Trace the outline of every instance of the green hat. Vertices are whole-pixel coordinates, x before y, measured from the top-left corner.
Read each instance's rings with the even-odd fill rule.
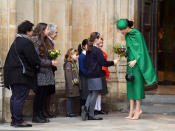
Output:
[[[128,25],[128,23],[126,19],[121,19],[116,22],[116,27],[120,30],[126,29]]]

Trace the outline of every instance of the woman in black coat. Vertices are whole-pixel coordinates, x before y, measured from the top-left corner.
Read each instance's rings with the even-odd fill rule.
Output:
[[[5,87],[10,88],[11,88],[12,92],[12,95],[10,101],[11,120],[12,118],[11,126],[22,127],[30,127],[33,125],[25,123],[22,117],[22,112],[25,100],[27,97],[29,93],[30,89],[36,89],[36,71],[39,67],[40,63],[40,60],[35,50],[34,46],[33,41],[31,37],[33,33],[33,27],[34,25],[29,21],[23,21],[18,27],[18,32],[16,36],[16,38],[11,46],[6,59],[5,61],[4,70],[4,83]]]

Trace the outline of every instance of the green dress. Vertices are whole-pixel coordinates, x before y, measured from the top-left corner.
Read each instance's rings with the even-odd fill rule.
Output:
[[[143,35],[136,29],[133,29],[125,35],[126,44],[127,48],[127,56],[128,54],[127,63],[127,72],[130,73],[132,72],[135,78],[134,81],[127,81],[127,98],[130,99],[138,100],[143,99],[145,98],[144,85],[144,81],[149,85],[150,85],[157,81],[157,75],[154,68],[150,57],[148,51]],[[137,61],[134,67],[133,68],[129,67],[129,62],[135,60]]]

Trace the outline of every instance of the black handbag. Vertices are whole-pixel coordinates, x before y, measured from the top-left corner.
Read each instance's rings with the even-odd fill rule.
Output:
[[[129,81],[133,81],[135,78],[133,74],[133,68],[131,73],[127,73],[125,77],[126,80]]]
[[[14,45],[15,51],[20,62],[22,66],[22,74],[30,77],[33,77],[35,74],[36,73],[27,71],[22,60],[19,55],[16,48],[16,41],[14,41]]]

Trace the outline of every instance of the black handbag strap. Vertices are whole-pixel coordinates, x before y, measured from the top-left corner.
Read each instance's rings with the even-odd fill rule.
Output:
[[[16,48],[16,41],[14,41],[14,45],[15,51],[20,62],[23,68],[23,73],[25,73],[25,67],[22,60],[19,55]]]
[[[130,73],[133,74],[133,70],[134,66],[132,68],[129,66],[131,68],[131,72],[126,71],[128,72],[126,73]],[[128,65],[130,64],[128,63],[127,63]]]

